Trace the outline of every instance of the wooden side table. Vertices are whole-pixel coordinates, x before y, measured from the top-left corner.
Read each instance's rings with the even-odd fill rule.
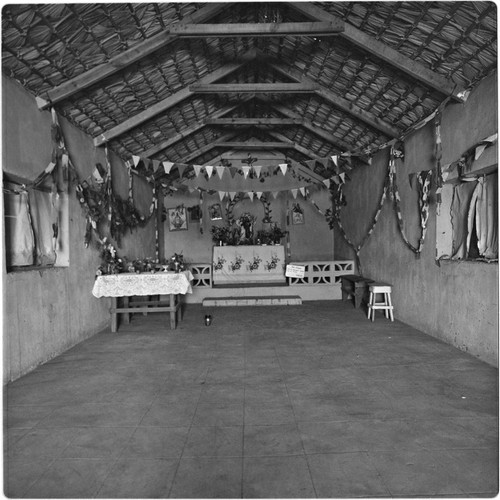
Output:
[[[347,300],[351,297],[354,297],[354,304],[355,308],[359,308],[364,298],[366,297],[369,284],[374,282],[373,280],[356,275],[340,275],[341,282],[342,300]]]

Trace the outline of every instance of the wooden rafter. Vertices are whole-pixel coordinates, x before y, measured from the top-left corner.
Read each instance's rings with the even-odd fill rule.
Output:
[[[304,155],[307,156],[312,159],[319,159],[319,157],[313,153],[313,152],[308,149],[294,143],[290,141],[291,140],[284,135],[280,133],[273,131],[269,131],[268,133],[270,136],[283,142],[290,142],[293,144],[292,148]]]
[[[460,102],[464,102],[460,95],[463,90],[450,81],[419,63],[411,59],[380,41],[349,24],[345,23],[344,31],[338,34],[342,37],[363,50],[368,52],[429,87],[434,89],[447,96],[452,96],[455,101]],[[313,20],[322,21],[334,21],[338,18],[309,2],[286,2],[289,6],[305,15]]]
[[[98,66],[87,71],[49,91],[43,96],[37,97],[37,104],[40,109],[44,109],[68,98],[74,94],[84,89],[89,87],[132,64],[137,62],[159,49],[164,47],[176,40],[177,36],[173,36],[167,31],[163,31],[119,54],[111,59],[106,63]],[[210,3],[205,6],[191,15],[183,19],[179,24],[201,23],[212,18],[223,10],[227,8],[227,5],[223,3]]]
[[[99,146],[117,137],[138,126],[146,121],[176,105],[193,94],[188,88],[184,88],[159,102],[142,112],[125,121],[102,134],[94,139],[94,145]],[[244,55],[241,61],[237,62],[229,63],[200,79],[201,83],[205,84],[213,82],[230,74],[240,68],[250,60],[255,57],[255,52],[251,50]]]
[[[161,151],[167,148],[197,132],[209,124],[208,121],[217,121],[221,117],[239,107],[243,103],[239,103],[232,106],[227,106],[213,113],[202,122],[188,128],[177,134],[162,141],[157,145],[145,151],[141,156],[147,157],[151,157],[157,154]]]
[[[273,149],[294,148],[295,144],[291,141],[285,138],[282,141],[278,142],[247,141],[237,141],[233,142],[225,141],[217,141],[215,144],[216,146],[224,148],[236,149],[249,150],[264,150]]]
[[[346,113],[353,116],[357,120],[361,120],[375,129],[383,133],[389,137],[396,138],[400,136],[400,131],[396,128],[385,122],[372,113],[365,111],[346,99],[325,88],[320,86],[315,92],[315,94]],[[284,65],[272,58],[267,58],[268,64],[274,69],[280,73],[302,83],[316,83],[304,76],[299,71]]]
[[[234,118],[208,118],[204,120],[205,124],[210,125],[219,125],[223,126],[227,125],[234,126],[242,125],[249,126],[273,126],[278,125],[282,126],[293,125],[300,125],[303,121],[300,117],[294,118],[261,117],[256,117],[252,118],[246,117],[236,117]]]
[[[264,37],[290,35],[325,36],[336,35],[344,29],[344,22],[338,18],[333,21],[274,23],[235,23],[213,24],[194,24],[180,23],[170,28],[170,33],[182,37],[253,37],[266,36]]]
[[[211,94],[216,93],[254,93],[308,93],[315,92],[319,88],[317,84],[311,81],[312,82],[290,83],[284,83],[280,82],[270,83],[240,83],[218,84],[194,84],[189,87],[189,90],[194,93],[207,93]]]
[[[197,158],[217,147],[218,147],[218,143],[214,141],[200,148],[195,152],[185,158],[180,162],[188,164],[192,162]],[[219,137],[219,141],[223,142],[228,141],[235,137],[240,132],[233,131],[235,132],[230,132]]]

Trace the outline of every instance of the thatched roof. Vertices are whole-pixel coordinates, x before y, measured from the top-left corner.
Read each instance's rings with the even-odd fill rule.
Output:
[[[2,12],[2,57],[4,74],[17,80],[39,100],[41,110],[53,105],[58,112],[94,138],[97,145],[106,144],[125,159],[135,154],[159,160],[201,164],[232,149],[230,142],[260,141],[277,143],[275,147],[297,162],[347,151],[363,151],[399,137],[434,112],[447,97],[457,103],[484,78],[497,70],[496,4],[494,2],[394,2],[173,3],[96,3],[5,5]],[[232,85],[213,90],[206,85]],[[240,84],[261,84],[250,90]]]

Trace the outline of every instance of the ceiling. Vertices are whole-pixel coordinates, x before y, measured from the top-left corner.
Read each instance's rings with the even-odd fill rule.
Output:
[[[426,2],[132,3],[13,4],[2,7],[2,66],[4,74],[19,81],[36,98],[41,110],[53,106],[57,112],[94,138],[97,148],[105,144],[125,160],[134,155],[162,161],[203,164],[236,150],[262,149],[281,153],[297,163],[349,151],[361,155],[405,133],[433,113],[445,99],[460,103],[480,81],[497,70],[496,6],[493,2]]]

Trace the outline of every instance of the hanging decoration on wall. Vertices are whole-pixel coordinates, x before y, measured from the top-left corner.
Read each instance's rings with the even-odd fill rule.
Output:
[[[231,200],[226,207],[226,211],[227,223],[232,226],[235,222],[233,213],[234,207],[239,203],[244,200],[244,196],[240,194],[236,194]],[[267,196],[262,193],[258,193],[258,197],[259,201],[263,204],[264,210],[264,217],[262,221],[264,223],[272,223],[271,209],[271,205],[269,200]]]

